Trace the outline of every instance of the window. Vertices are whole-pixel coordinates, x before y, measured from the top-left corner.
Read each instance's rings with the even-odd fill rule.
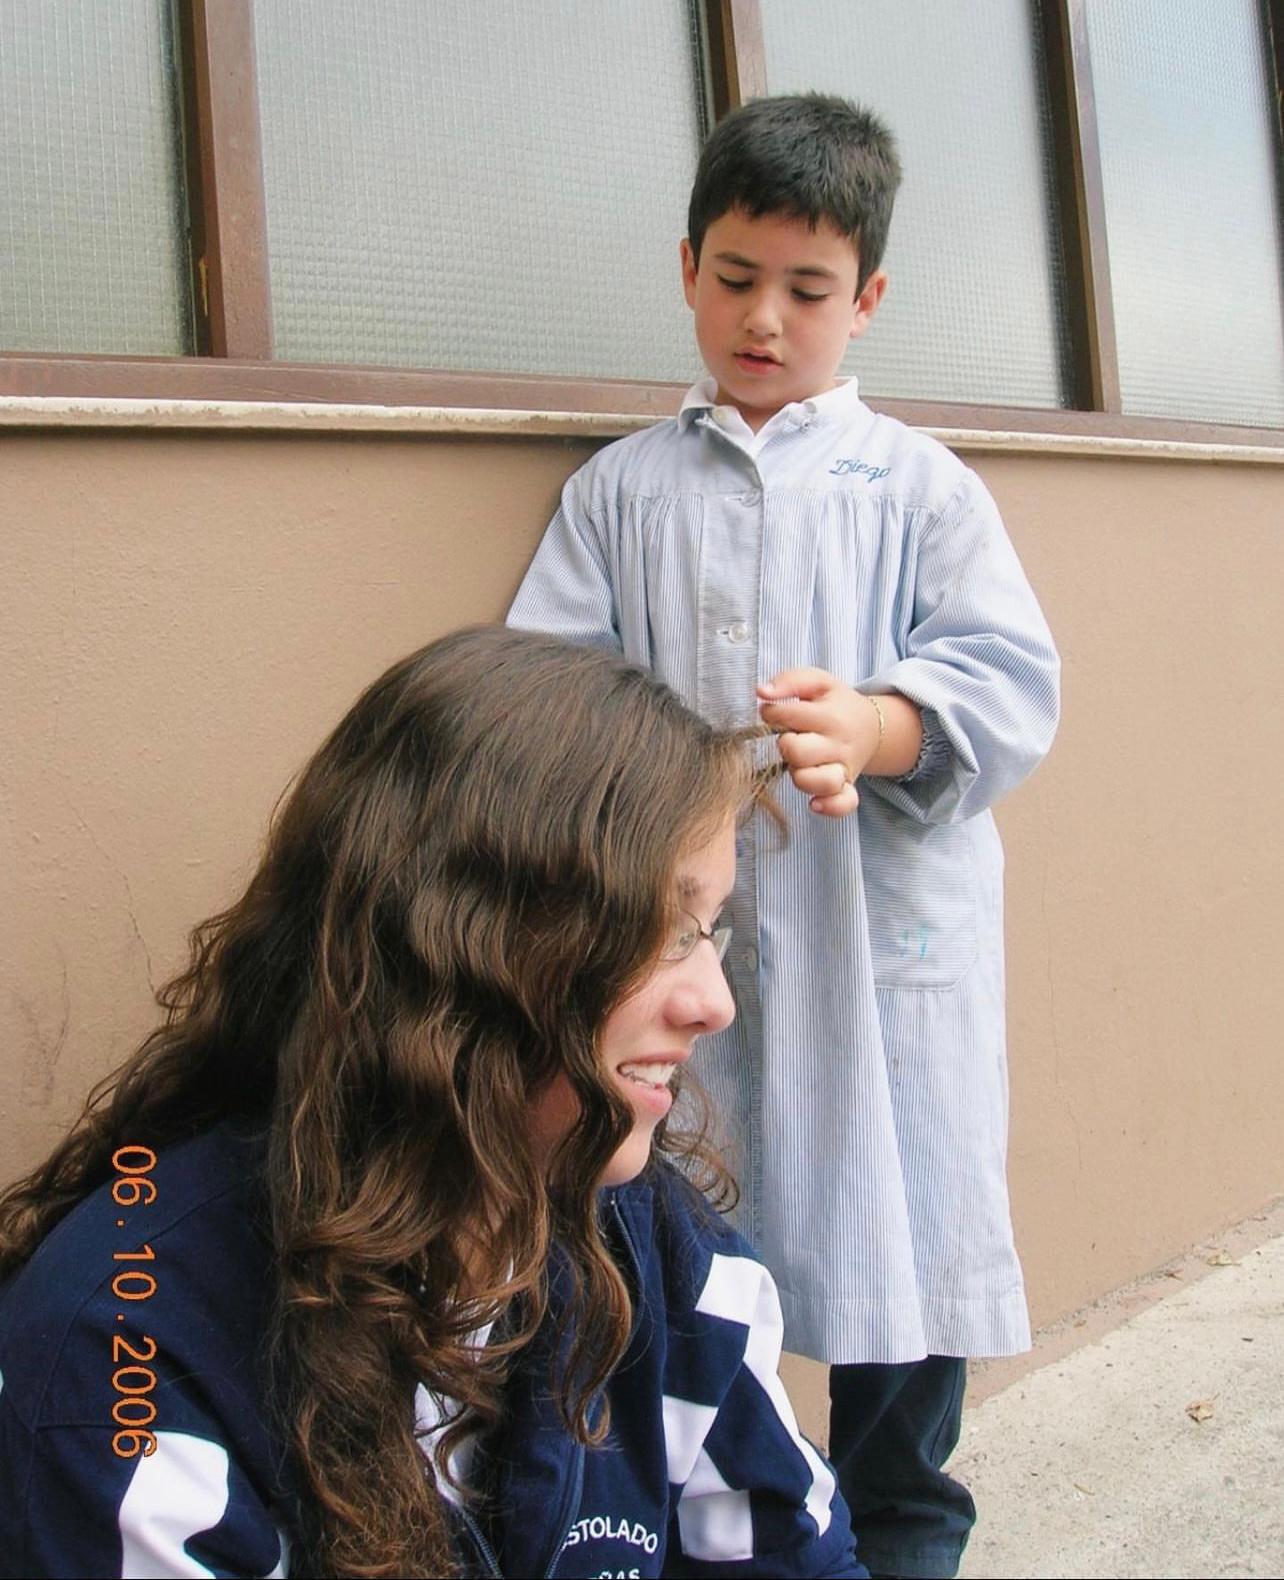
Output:
[[[276,354],[284,359],[689,381],[699,370],[698,355],[679,295],[678,243],[703,131],[704,92],[697,17],[687,0],[562,0],[546,7],[519,0],[369,0],[272,0],[255,8],[255,31]]]
[[[0,88],[9,197],[0,223],[14,267],[0,306],[0,388],[10,393],[315,400],[663,415],[699,367],[678,281],[676,250],[699,142],[713,118],[756,94],[817,88],[861,98],[889,119],[907,167],[889,249],[890,295],[850,363],[877,404],[913,423],[1284,445],[1284,331],[1281,327],[1280,80],[1284,0],[979,0],[967,7],[920,0],[376,0],[129,0],[13,1],[0,11]]]
[[[866,392],[928,399],[1040,406],[1070,405],[1061,241],[1055,208],[1051,126],[1036,11],[1026,0],[978,0],[973,5],[924,7],[894,0],[762,0],[767,79],[772,92],[824,91],[855,99],[883,115],[897,136],[904,173],[886,253],[890,289],[866,336],[847,361]],[[980,83],[1002,84],[1002,92],[977,92]]]
[[[0,346],[15,350],[182,354],[192,349],[185,214],[183,208],[178,101],[169,9],[153,0],[116,0],[106,7],[93,0],[9,0],[0,10],[0,160],[5,198],[0,207],[0,255],[5,263],[0,296]]]
[[[1284,426],[1284,332],[1278,187],[1278,121],[1273,119],[1273,87],[1256,0],[1224,0],[1214,8],[1188,0],[1095,0],[1087,12],[1092,49],[1123,410],[1188,417],[1202,412],[1231,421]]]

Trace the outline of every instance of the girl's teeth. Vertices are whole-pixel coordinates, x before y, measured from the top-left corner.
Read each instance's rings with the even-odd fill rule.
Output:
[[[672,1064],[661,1064],[645,1066],[625,1064],[619,1067],[619,1073],[626,1078],[645,1085],[658,1087],[668,1085],[677,1066]]]

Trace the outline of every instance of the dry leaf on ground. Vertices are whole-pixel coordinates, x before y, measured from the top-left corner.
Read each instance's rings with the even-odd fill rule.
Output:
[[[1212,1399],[1201,1399],[1190,1402],[1185,1408],[1185,1412],[1194,1422],[1201,1422],[1210,1418],[1214,1413],[1214,1405]]]
[[[1237,1259],[1233,1258],[1224,1248],[1219,1248],[1206,1258],[1206,1264],[1213,1267],[1235,1266],[1240,1265]]]

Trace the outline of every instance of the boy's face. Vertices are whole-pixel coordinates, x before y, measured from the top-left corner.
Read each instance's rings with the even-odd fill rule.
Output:
[[[688,240],[680,244],[685,298],[694,311],[696,336],[704,363],[717,382],[719,401],[736,406],[755,431],[781,407],[831,389],[848,341],[864,332],[885,290],[886,271],[876,271],[857,296],[858,256],[852,241],[824,221],[813,231],[806,219],[773,213],[753,218],[734,208],[714,221],[705,232],[698,267]]]

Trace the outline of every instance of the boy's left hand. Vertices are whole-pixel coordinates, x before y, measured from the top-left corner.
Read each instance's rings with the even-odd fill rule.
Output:
[[[763,721],[779,733],[779,753],[795,785],[810,797],[810,809],[819,815],[838,818],[851,814],[860,802],[854,783],[878,749],[880,738],[879,715],[867,697],[822,668],[804,667],[784,671],[756,687]]]

